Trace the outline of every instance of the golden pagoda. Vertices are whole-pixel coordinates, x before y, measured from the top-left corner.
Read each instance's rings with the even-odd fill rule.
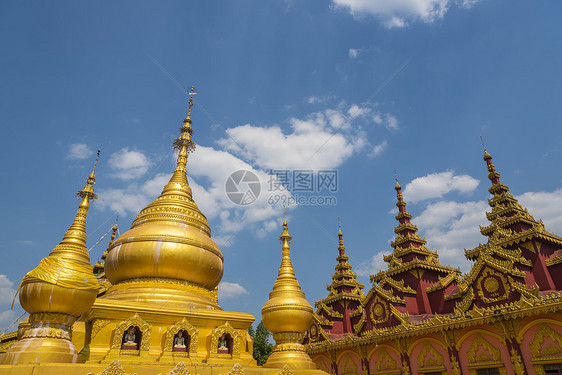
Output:
[[[82,199],[75,220],[61,242],[39,266],[24,277],[20,289],[21,305],[31,316],[19,325],[18,339],[4,355],[0,354],[0,374],[36,375],[65,373],[70,375],[179,374],[252,374],[277,375],[321,373],[305,352],[301,341],[310,323],[312,311],[295,279],[289,256],[289,237],[285,220],[282,238],[284,256],[278,280],[264,309],[264,320],[279,342],[267,368],[257,366],[253,356],[253,342],[247,330],[255,319],[250,313],[224,311],[218,303],[217,288],[223,274],[223,255],[213,240],[207,219],[195,204],[186,174],[187,157],[195,149],[191,116],[194,92],[193,87],[190,92],[188,113],[173,144],[178,154],[174,173],[158,197],[138,214],[130,229],[116,238],[117,228],[115,224],[108,248],[93,268],[87,251],[85,220],[90,201],[96,198],[93,189],[96,175],[92,172],[85,187],[78,194]],[[2,337],[2,349],[11,344]],[[298,311],[303,307],[307,311],[303,314]],[[278,299],[281,304],[270,305]]]
[[[295,276],[295,272],[290,259],[290,243],[292,239],[288,231],[288,224],[285,216],[283,223],[283,230],[279,240],[282,245],[282,261],[279,269],[278,276],[268,300],[262,308],[262,316],[265,327],[271,332],[276,343],[264,367],[282,367],[289,363],[291,368],[306,369],[315,369],[316,365],[312,361],[301,343],[312,321],[313,309],[306,299]]]
[[[81,200],[74,220],[61,241],[46,258],[42,259],[39,265],[24,276],[19,288],[19,298],[21,306],[30,314],[28,321],[30,325],[18,342],[10,348],[2,359],[2,363],[10,365],[34,363],[75,363],[78,359],[77,349],[71,338],[73,323],[91,308],[98,291],[98,284],[91,267],[86,243],[86,229],[85,224],[90,201],[97,199],[93,186],[95,182],[95,169],[99,156],[99,149],[96,162],[84,188],[76,194]]]

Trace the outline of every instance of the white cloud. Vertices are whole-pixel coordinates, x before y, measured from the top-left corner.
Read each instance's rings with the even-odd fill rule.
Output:
[[[0,274],[0,305],[4,305],[11,304],[14,298],[16,290],[13,287],[13,282],[8,279],[6,275]]]
[[[456,191],[467,194],[473,192],[479,184],[480,181],[468,175],[456,175],[451,171],[444,172],[429,174],[425,176],[416,178],[406,185],[403,193],[407,201],[412,202],[416,202],[428,199],[437,198],[441,198],[446,194],[452,191]]]
[[[355,17],[359,17],[363,15],[372,15],[377,17],[382,20],[385,27],[390,28],[407,26],[409,21],[416,21],[420,20],[426,23],[431,23],[437,20],[442,19],[452,5],[457,4],[465,8],[469,8],[475,4],[478,0],[464,0],[460,1],[446,0],[333,0],[335,6],[347,9]]]
[[[236,234],[243,230],[250,230],[259,238],[279,229],[283,203],[291,209],[297,206],[290,201],[293,197],[290,191],[273,189],[279,185],[278,177],[269,175],[270,170],[312,170],[336,168],[354,153],[370,146],[361,124],[372,121],[371,107],[340,103],[336,108],[313,113],[303,119],[292,118],[288,121],[292,129],[286,134],[279,126],[261,127],[245,125],[225,130],[230,137],[217,141],[223,150],[199,145],[189,157],[187,171],[194,199],[200,209],[212,223],[214,240],[221,246],[229,246],[236,238]],[[160,193],[171,175],[163,173],[141,184],[132,180],[125,188],[101,189],[95,207],[104,210],[109,209],[123,215],[131,214],[135,215]],[[261,191],[255,202],[248,205],[239,205],[232,202],[226,193],[225,185],[229,176],[240,170],[248,171],[256,175],[260,183]],[[141,153],[124,149],[111,159],[127,174],[130,167],[140,166],[146,170],[148,161]],[[142,164],[128,161],[121,155],[132,156],[132,161],[138,161],[141,155]],[[379,153],[385,148],[383,144],[377,149]]]
[[[358,117],[364,117],[370,113],[371,113],[371,108],[367,107],[361,107],[355,104],[351,105],[347,112],[349,116],[349,117],[353,118]]]
[[[219,299],[225,299],[237,297],[242,295],[249,294],[247,290],[241,285],[237,283],[233,283],[227,282],[222,281],[219,285],[218,290],[219,295]]]
[[[412,221],[420,228],[420,234],[425,236],[430,249],[438,251],[441,263],[445,265],[449,264],[454,267],[460,267],[464,271],[468,271],[471,263],[464,257],[464,249],[472,249],[482,242],[486,242],[486,237],[482,236],[479,229],[480,225],[485,226],[488,222],[484,214],[489,207],[486,201],[465,202],[461,203],[450,201],[440,201],[428,205],[419,217],[414,217]]]
[[[93,155],[94,152],[85,144],[79,143],[75,143],[77,144],[71,144],[68,151],[66,158],[72,160],[80,160],[85,159]]]
[[[384,26],[389,29],[396,28],[402,28],[407,26],[407,22],[402,18],[394,16],[384,22]]]
[[[17,240],[17,242],[28,246],[34,246],[37,244],[34,241],[30,240]]]
[[[352,58],[357,58],[361,52],[363,50],[360,48],[356,49],[352,48],[350,48],[348,52],[349,57]]]
[[[359,263],[354,269],[358,276],[368,277],[377,273],[382,270],[387,270],[387,264],[388,263],[384,262],[383,255],[385,255],[385,252],[381,251],[374,255],[369,260]],[[388,251],[386,253],[388,254],[392,251]]]
[[[193,193],[193,197],[199,208],[209,220],[214,220],[218,224],[213,230],[213,238],[219,246],[229,246],[235,238],[235,234],[244,229],[253,230],[258,237],[263,237],[275,229],[279,229],[280,221],[275,219],[280,218],[282,210],[279,206],[284,203],[279,201],[277,206],[269,203],[269,199],[275,194],[282,194],[287,198],[291,196],[290,192],[269,191],[269,184],[276,179],[269,176],[266,172],[252,167],[247,163],[227,152],[204,146],[198,145],[194,153],[189,156],[187,168],[189,183]],[[109,209],[121,215],[136,214],[160,194],[164,186],[170,179],[172,173],[161,173],[142,184],[130,183],[126,188],[101,189],[98,193],[99,197],[94,206],[102,210]],[[237,170],[248,170],[255,174],[261,183],[261,192],[256,201],[249,205],[241,206],[234,203],[228,198],[225,189],[225,184],[228,177]]]
[[[340,108],[327,110],[313,113],[303,119],[291,118],[289,122],[291,126],[291,133],[285,134],[280,126],[258,127],[249,124],[227,129],[228,138],[221,139],[217,142],[227,150],[245,159],[254,161],[258,167],[266,169],[322,169],[335,168],[340,165],[355,152],[366,146],[360,126],[352,126],[354,121],[364,117],[371,109],[365,106],[351,105],[347,111]]]
[[[394,116],[388,113],[385,115],[386,125],[387,129],[392,130],[398,130],[399,127],[397,118]]]
[[[399,130],[399,124],[398,120],[395,116],[390,113],[382,113],[377,111],[373,113],[372,117],[372,121],[377,125],[381,125],[385,126],[386,129],[391,131],[395,131]]]
[[[129,180],[138,178],[144,175],[152,164],[148,158],[142,153],[138,151],[131,151],[127,148],[124,148],[119,151],[111,155],[109,161],[110,166],[114,172],[112,176],[125,180]]]
[[[3,331],[9,328],[13,331],[17,330],[17,325],[13,325],[13,324],[16,319],[15,311],[10,309],[5,311],[0,312],[0,331],[4,332]]]
[[[375,157],[381,155],[386,149],[388,144],[386,140],[383,140],[383,142],[377,145],[375,145],[370,155]]]
[[[304,99],[305,102],[309,104],[322,104],[326,103],[335,99],[336,98],[332,95],[328,95],[324,96],[311,96]]]
[[[561,188],[552,192],[528,192],[516,197],[522,206],[526,207],[531,214],[538,220],[542,219],[547,230],[556,234],[562,237],[562,188]]]

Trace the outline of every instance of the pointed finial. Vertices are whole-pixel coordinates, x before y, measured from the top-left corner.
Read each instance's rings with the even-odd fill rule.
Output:
[[[401,189],[401,187],[399,183],[398,184],[397,172],[395,168],[394,171],[395,179],[396,183],[395,188],[397,191]]]
[[[338,217],[338,224],[339,230],[338,235],[340,238],[340,240],[342,235],[343,237],[342,229],[341,231],[341,226],[340,217]]]
[[[483,147],[484,153],[484,160],[488,160],[493,158],[492,157],[488,152],[486,149],[484,141],[482,136],[480,136],[480,139]]]
[[[193,95],[196,95],[197,93],[195,90],[193,84],[188,92],[189,98],[188,114],[186,120],[192,121],[190,120],[190,116],[193,104]]]
[[[77,198],[83,198],[87,197],[89,201],[94,201],[97,197],[98,196],[94,193],[94,189],[93,186],[95,183],[95,171],[99,157],[100,153],[100,149],[98,149],[96,159],[94,164],[93,169],[89,176],[87,180],[87,182],[83,189],[76,193]]]
[[[289,242],[291,242],[292,238],[289,233],[288,230],[288,225],[286,215],[286,207],[287,206],[283,205],[284,209],[284,220],[282,225],[283,229],[281,236],[279,238],[280,243],[285,245],[285,241],[287,241],[287,247]]]
[[[95,171],[99,157],[100,153],[100,149],[98,149],[95,161],[92,172],[90,175],[90,178],[93,178],[95,182]]]
[[[188,111],[187,117],[183,120],[183,124],[180,129],[180,137],[174,140],[173,147],[178,151],[182,153],[182,149],[185,145],[185,149],[183,151],[186,155],[194,150],[196,145],[192,140],[193,129],[191,128],[192,121],[190,117],[193,104],[193,95],[197,94],[193,86],[192,86],[190,91],[188,91],[189,96],[190,96],[189,100]],[[182,159],[183,162],[183,156]]]

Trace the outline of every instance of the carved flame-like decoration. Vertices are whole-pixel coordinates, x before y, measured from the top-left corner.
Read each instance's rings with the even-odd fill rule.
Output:
[[[469,368],[478,367],[482,365],[488,365],[500,367],[501,369],[506,370],[501,359],[500,351],[489,342],[480,335],[481,334],[476,333],[472,345],[467,353],[467,357],[469,361]]]
[[[439,369],[443,367],[443,357],[430,343],[425,343],[417,359],[419,369],[426,368]]]
[[[396,362],[389,354],[384,348],[382,348],[379,353],[379,355],[376,362],[375,363],[375,368],[377,372],[381,371],[390,370],[395,370],[397,366]]]
[[[542,323],[539,327],[535,336],[533,340],[529,346],[530,351],[533,356],[533,359],[538,359],[542,357],[549,356],[557,356],[562,357],[562,336],[557,332],[546,324]],[[549,338],[552,342],[544,348],[543,347],[545,340],[545,338]]]
[[[181,361],[176,364],[176,365],[171,371],[166,374],[167,375],[189,375],[190,373],[187,366],[184,362]],[[162,373],[158,375],[164,375]]]
[[[126,373],[122,366],[118,360],[114,360],[101,372],[96,375],[137,375],[134,373],[129,373],[131,374]],[[86,375],[93,375],[95,374],[91,372]]]

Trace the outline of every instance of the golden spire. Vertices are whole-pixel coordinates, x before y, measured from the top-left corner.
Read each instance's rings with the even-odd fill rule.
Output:
[[[115,240],[118,229],[117,223],[118,219],[118,217],[117,216],[115,223],[111,228],[112,232],[109,243],[108,244],[106,249],[102,254],[100,259],[94,266],[94,273],[98,277],[102,276],[105,277],[104,270],[104,266],[105,260],[107,257],[109,250],[112,246]],[[101,240],[101,238],[98,242],[98,244]]]
[[[173,147],[178,151],[177,162],[172,176],[158,197],[138,214],[130,229],[117,238],[109,250],[104,267],[106,276],[112,286],[102,298],[151,303],[158,303],[169,306],[212,309],[220,309],[215,300],[213,291],[220,281],[223,273],[223,256],[215,242],[211,238],[211,232],[207,219],[194,202],[186,173],[187,155],[195,149],[195,143],[192,138],[193,133],[191,115],[195,90],[193,86],[189,92],[188,113],[180,129],[180,135],[173,143]],[[118,253],[112,250],[119,248]]]
[[[30,326],[23,338],[10,348],[3,360],[5,364],[64,362],[75,362],[78,354],[75,346],[71,340],[71,327],[75,320],[90,309],[97,295],[99,284],[93,273],[86,246],[86,232],[85,223],[90,201],[96,198],[93,186],[95,182],[95,167],[99,158],[99,149],[96,162],[84,188],[76,194],[81,200],[75,219],[65,234],[60,244],[55,247],[48,257],[42,259],[39,265],[25,275],[18,289],[20,303],[24,310],[30,314],[29,320]]]
[[[341,224],[339,216],[338,218],[338,225],[339,229],[338,234],[339,237],[342,237],[343,235],[341,228]],[[343,242],[343,239],[342,240]]]
[[[52,256],[57,256],[62,258],[75,260],[84,264],[89,264],[90,261],[86,244],[87,237],[85,224],[90,202],[95,200],[98,196],[94,193],[95,175],[95,169],[99,160],[100,150],[98,150],[93,169],[88,178],[85,187],[76,193],[77,198],[81,199],[74,221],[64,235],[62,241],[53,250],[50,254]]]
[[[272,353],[264,367],[282,367],[287,363],[291,368],[302,369],[311,369],[316,367],[309,357],[300,341],[311,324],[313,309],[306,299],[295,276],[295,272],[291,263],[289,243],[293,240],[288,231],[287,219],[285,214],[282,233],[279,239],[282,245],[282,261],[279,269],[278,276],[268,300],[262,308],[262,319],[266,328],[273,333],[273,337],[276,342]]]
[[[161,195],[171,195],[178,194],[186,197],[192,201],[192,192],[187,180],[186,172],[187,158],[189,153],[195,150],[196,144],[192,139],[193,130],[191,126],[192,122],[190,117],[193,104],[193,95],[197,94],[192,86],[190,91],[188,91],[189,96],[188,115],[183,121],[183,125],[180,128],[180,136],[174,140],[173,146],[178,152],[177,163],[173,174],[169,182],[165,186]]]

